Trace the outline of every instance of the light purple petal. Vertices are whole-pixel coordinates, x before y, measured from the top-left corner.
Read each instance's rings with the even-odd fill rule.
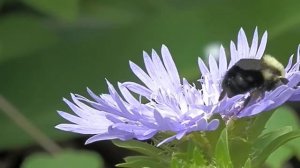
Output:
[[[152,55],[152,60],[155,67],[156,71],[160,78],[168,80],[171,80],[163,63],[159,56],[155,50],[152,50],[151,57]]]
[[[81,110],[83,109],[81,109],[73,103],[68,100],[64,98],[63,97],[63,101],[71,108],[73,112],[77,114],[78,116],[83,117],[85,116],[84,112]],[[73,94],[71,94],[73,101],[74,99],[75,98]]]
[[[239,57],[237,52],[236,47],[234,43],[234,42],[231,41],[230,44],[230,51],[231,59],[229,65],[229,67],[227,68],[229,68],[234,65],[237,61]]]
[[[293,61],[293,55],[291,55],[289,59],[288,63],[285,69],[286,73],[287,72],[291,69]]]
[[[98,134],[93,136],[86,140],[85,144],[89,144],[97,141],[107,140],[111,140],[115,139],[124,140],[122,141],[128,140],[133,138],[132,135],[128,134],[120,133],[119,134],[115,133],[107,133],[103,134]]]
[[[65,119],[73,123],[77,123],[78,124],[82,123],[82,120],[84,119],[81,118],[70,114],[62,111],[58,111],[58,114]]]
[[[198,59],[198,63],[202,76],[204,76],[208,74],[209,72],[209,71],[207,67],[201,58],[199,57]]]
[[[162,144],[167,143],[176,139],[176,135],[172,136],[168,138],[164,139],[164,140],[157,144],[157,147],[161,146]]]
[[[219,59],[219,70],[221,74],[222,75],[226,73],[227,69],[227,60],[225,52],[225,50],[222,45],[220,48],[219,54],[220,52]]]
[[[297,90],[296,88],[293,94],[289,99],[288,101],[300,101],[300,89],[298,88]]]
[[[238,54],[240,58],[244,58],[248,56],[249,52],[249,45],[247,40],[246,35],[243,29],[241,28],[238,35]]]
[[[180,80],[178,72],[174,62],[168,49],[165,45],[162,45],[161,52],[164,63],[168,73],[172,80],[175,84],[179,84],[180,82]]]
[[[218,75],[217,77],[219,71],[216,60],[215,59],[211,54],[209,57],[209,62],[210,72],[213,78],[213,80],[214,80],[218,79]]]
[[[288,101],[289,98],[293,95],[294,91],[294,89],[288,88],[285,89],[285,90],[280,93],[280,94],[275,97],[272,98],[272,102],[273,100],[274,102],[275,103],[265,109],[268,111],[278,107],[287,101]]]
[[[139,84],[132,82],[125,82],[123,83],[122,84],[122,85],[131,91],[147,98],[150,98],[152,92],[151,91],[151,90]]]
[[[300,72],[292,74],[288,79],[290,81],[286,84],[290,87],[294,87],[298,85],[300,81]]]
[[[207,130],[208,130],[212,131],[217,129],[219,125],[219,120],[218,119],[214,119],[212,120],[208,123]]]
[[[156,68],[153,63],[149,55],[145,52],[143,52],[143,56],[146,69],[151,79],[155,80],[153,81],[157,80],[157,73]]]
[[[237,115],[238,118],[247,117],[255,115],[265,110],[266,108],[274,103],[274,101],[270,100],[266,101],[262,102],[264,103],[257,103],[248,107],[247,108],[243,110],[238,114]]]
[[[153,86],[155,86],[151,78],[138,66],[134,63],[130,61],[130,63],[129,61],[130,67],[134,74],[145,84],[148,88],[153,89]]]
[[[181,132],[180,132],[176,134],[176,139],[179,140],[184,136],[186,135],[187,131],[186,130]]]
[[[256,26],[255,31],[253,37],[253,38],[249,54],[250,59],[251,58],[255,58],[257,50],[258,44],[258,31]]]
[[[96,128],[92,128],[87,126],[74,124],[60,124],[56,126],[55,127],[55,128],[65,131],[77,133],[82,134],[86,134],[90,135],[95,134],[103,133],[107,132],[107,129]]]
[[[141,103],[137,100],[136,99],[128,90],[127,88],[120,83],[118,83],[119,88],[123,96],[129,104],[133,105],[134,106],[139,106],[140,104]]]
[[[297,51],[297,63],[300,62],[300,46],[299,44]],[[296,69],[298,71],[299,71],[299,67],[300,65],[298,63]]]
[[[260,59],[263,55],[266,47],[268,34],[269,33],[265,32],[264,33],[262,37],[262,39],[257,52],[256,57],[258,59]]]
[[[119,110],[119,114],[118,115],[125,118],[135,119],[136,118],[127,108],[124,104],[124,102],[123,102],[118,94],[114,88],[109,82],[110,81],[107,81],[109,92],[110,94],[113,98],[115,102],[118,106]]]

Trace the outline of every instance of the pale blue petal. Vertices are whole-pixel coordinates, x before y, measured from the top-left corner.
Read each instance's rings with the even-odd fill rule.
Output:
[[[168,73],[171,78],[171,79],[174,83],[175,84],[180,84],[180,80],[179,76],[178,71],[171,55],[168,49],[165,45],[162,45],[161,52],[163,60],[164,63]]]
[[[155,86],[152,79],[138,66],[134,63],[130,61],[130,63],[129,61],[130,67],[134,74],[149,88],[152,89],[156,88],[153,86]]]
[[[262,39],[257,52],[256,57],[258,59],[260,59],[263,55],[266,47],[267,41],[268,33],[265,31],[262,37]]]
[[[288,63],[285,69],[286,73],[287,72],[291,69],[293,61],[293,56],[295,55],[291,55],[289,59]]]
[[[219,53],[220,53],[219,58],[219,71],[221,76],[220,77],[224,74],[226,73],[227,69],[227,60],[224,47],[221,45]]]
[[[132,82],[125,82],[123,83],[122,84],[122,85],[131,91],[147,98],[150,98],[152,92],[151,91],[151,90],[139,84]]]
[[[258,44],[258,30],[256,26],[254,33],[252,42],[249,54],[249,58],[255,58],[257,50]]]
[[[239,58],[244,58],[248,56],[249,54],[249,46],[246,35],[243,29],[241,28],[238,35],[238,47],[237,45],[238,49],[238,54]]]
[[[237,62],[239,58],[238,53],[236,49],[236,47],[234,43],[234,42],[231,41],[230,44],[230,51],[231,59],[229,65],[228,69],[229,68],[230,68]]]
[[[207,67],[203,61],[199,56],[198,58],[198,63],[202,76],[204,76],[208,74],[209,72],[208,68]]]

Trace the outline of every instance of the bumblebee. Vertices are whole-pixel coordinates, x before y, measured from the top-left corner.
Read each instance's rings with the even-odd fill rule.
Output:
[[[288,79],[285,78],[285,70],[283,65],[277,60],[273,57],[269,55],[265,55],[260,59],[242,59],[240,60],[228,70],[224,77],[221,85],[223,90],[220,95],[219,100],[221,100],[227,95],[229,98],[239,94],[243,94],[249,92],[250,96],[246,99],[244,105],[248,103],[252,99],[256,99],[262,97],[266,91],[270,91],[283,84],[288,83]]]

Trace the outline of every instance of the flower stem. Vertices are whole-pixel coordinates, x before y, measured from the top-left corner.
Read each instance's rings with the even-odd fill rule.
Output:
[[[0,110],[4,112],[10,119],[24,131],[29,135],[43,148],[48,152],[53,155],[61,151],[61,148],[45,134],[40,130],[31,122],[15,107],[6,99],[1,95],[0,96]]]

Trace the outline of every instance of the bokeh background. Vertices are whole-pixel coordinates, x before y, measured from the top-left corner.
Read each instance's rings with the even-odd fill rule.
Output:
[[[197,57],[205,57],[209,48],[223,44],[228,51],[230,39],[236,41],[238,30],[243,27],[250,40],[257,25],[260,35],[267,29],[269,36],[266,52],[275,56],[286,65],[289,56],[295,53],[300,40],[300,0],[281,1],[267,0],[238,1],[234,0],[221,1],[213,0],[192,0],[188,1],[172,0],[153,1],[149,0],[118,0],[114,1],[104,0],[0,0],[0,94],[34,125],[62,148],[81,150],[76,152],[69,151],[64,154],[59,161],[54,161],[50,158],[38,144],[36,140],[22,129],[6,114],[0,111],[0,168],[33,167],[39,165],[55,167],[53,162],[74,162],[81,159],[80,163],[91,164],[82,167],[112,167],[116,163],[120,162],[127,153],[113,146],[108,142],[98,142],[91,145],[83,146],[86,137],[56,130],[54,126],[65,121],[55,111],[60,110],[70,111],[62,101],[62,97],[70,98],[70,93],[78,93],[85,96],[87,86],[97,93],[107,92],[105,78],[115,84],[119,81],[137,80],[129,69],[128,60],[131,60],[142,66],[142,51],[151,52],[152,48],[159,51],[162,44],[166,44],[169,48],[179,69],[180,74],[192,81],[200,77],[197,62]],[[78,163],[70,167],[83,166]]]

